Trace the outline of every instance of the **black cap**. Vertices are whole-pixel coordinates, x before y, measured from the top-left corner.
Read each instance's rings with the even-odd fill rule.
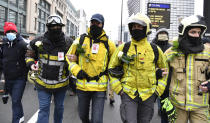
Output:
[[[99,21],[100,23],[104,24],[104,19],[103,15],[99,14],[96,14],[92,15],[92,16],[90,21],[95,20]]]

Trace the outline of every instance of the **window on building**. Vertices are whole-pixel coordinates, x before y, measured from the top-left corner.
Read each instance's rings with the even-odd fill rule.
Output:
[[[0,6],[0,24],[5,22],[6,20],[6,8],[2,6]]]
[[[13,23],[17,24],[17,13],[15,11],[9,10],[9,15],[8,20],[9,22],[13,22]]]
[[[35,3],[35,13],[37,13],[37,9],[38,9],[37,3]]]
[[[41,30],[41,22],[38,22],[38,31],[40,34]]]
[[[50,12],[50,4],[48,3],[46,3],[46,10]]]
[[[34,26],[34,30],[36,30],[37,26],[37,18],[35,18],[35,19],[34,23],[35,21]]]
[[[74,24],[72,22],[70,25],[70,36],[74,36]]]
[[[78,31],[77,29],[79,28],[75,25],[75,35],[73,36],[77,37]]]
[[[23,22],[23,15],[19,13],[18,18],[18,24],[16,25],[20,25],[18,26],[22,28],[24,24],[25,25]]]
[[[26,6],[27,2],[26,0],[18,0],[19,8],[23,10],[26,10]]]
[[[40,20],[41,18],[41,9],[39,9],[39,16],[38,16]]]
[[[8,0],[2,0],[0,1],[8,2]]]
[[[11,4],[15,6],[17,6],[18,0],[9,0],[9,4]]]
[[[66,33],[69,34],[70,34],[70,22],[67,18],[66,30]]]
[[[45,1],[44,0],[40,0],[42,1],[41,4],[42,7],[45,8]]]
[[[44,20],[45,20],[45,15],[44,11],[41,11],[41,19]]]
[[[63,16],[59,11],[55,12],[62,18],[63,18]]]
[[[42,23],[42,32],[45,32],[45,25],[46,24]]]

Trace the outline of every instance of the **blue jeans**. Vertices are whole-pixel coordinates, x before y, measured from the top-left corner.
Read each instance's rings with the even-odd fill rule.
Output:
[[[77,90],[78,100],[78,106],[79,112],[79,116],[82,122],[83,123],[103,123],[103,117],[104,105],[106,94],[106,92],[104,91],[101,92],[97,91],[85,91]],[[89,114],[90,102],[92,99],[92,105],[91,122],[89,119]]]
[[[26,83],[26,79],[18,79],[14,80],[6,80],[6,89],[10,95],[12,100],[12,123],[19,123],[20,120],[24,115],[22,104],[21,100],[22,100],[23,93],[25,88]]]
[[[44,90],[38,89],[37,90],[38,92],[39,106],[38,120],[37,123],[49,123],[50,108],[50,104],[52,95],[54,96],[54,102],[55,106],[54,111],[54,123],[62,123],[63,118],[64,106],[64,100],[66,92],[66,89],[61,90],[53,92],[49,92]]]

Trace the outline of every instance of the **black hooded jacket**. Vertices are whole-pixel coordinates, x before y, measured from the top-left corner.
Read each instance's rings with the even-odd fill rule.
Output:
[[[4,75],[6,80],[14,80],[20,78],[27,78],[27,74],[28,70],[26,66],[25,58],[25,54],[27,49],[27,44],[19,34],[17,34],[17,38],[13,41],[12,42],[10,41],[6,38],[3,39],[3,43],[1,47],[0,57],[2,61],[3,71]]]

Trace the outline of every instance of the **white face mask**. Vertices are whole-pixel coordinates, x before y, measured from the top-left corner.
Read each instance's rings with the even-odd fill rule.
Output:
[[[168,40],[168,35],[166,34],[158,34],[158,41],[168,41],[169,39]]]
[[[14,33],[6,33],[6,36],[9,41],[14,41],[12,40],[16,39],[16,34]]]

